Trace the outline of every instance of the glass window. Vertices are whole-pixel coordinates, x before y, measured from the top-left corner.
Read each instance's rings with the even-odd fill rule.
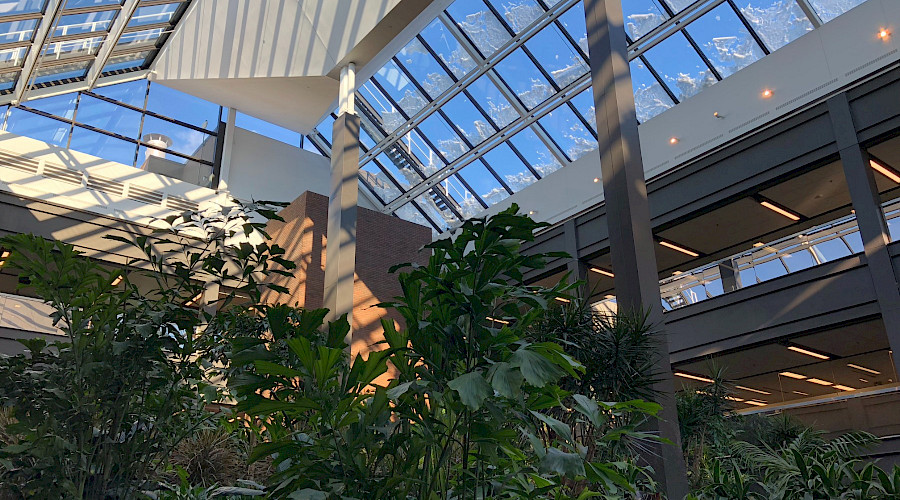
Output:
[[[626,31],[632,40],[637,40],[648,33],[661,24],[668,18],[664,8],[659,4],[659,0],[630,0],[622,3],[623,11],[625,22]]]
[[[398,105],[408,116],[412,116],[424,107],[427,103],[426,99],[421,95],[406,75],[399,68],[393,61],[389,61],[386,65],[379,70],[375,77],[373,77]]]
[[[630,64],[637,118],[639,122],[645,122],[666,110],[673,107],[675,103],[645,65],[642,58],[633,59]]]
[[[508,144],[504,142],[484,155],[483,158],[515,193],[537,181],[533,174],[516,154]]]
[[[151,83],[148,99],[147,110],[208,130],[215,130],[218,124],[220,108],[218,105],[158,84]]]
[[[795,0],[747,0],[739,3],[741,12],[771,51],[776,50],[813,29],[813,26]]]
[[[644,54],[647,60],[659,74],[680,101],[684,100],[698,93],[703,89],[717,82],[715,77],[681,32],[670,36],[649,50]]]
[[[0,50],[0,69],[19,67],[23,66],[24,59],[28,50],[28,47],[19,47],[10,49]]]
[[[387,172],[400,187],[404,191],[423,180],[412,163],[416,160],[410,158],[409,154],[401,147],[394,145],[381,154],[376,158],[377,164],[383,170]],[[391,199],[399,195],[399,191]]]
[[[163,28],[153,28],[151,29],[124,33],[120,38],[116,45],[117,50],[121,50],[125,48],[133,48],[143,46],[155,46],[159,40],[164,31]]]
[[[786,254],[782,257],[785,264],[790,272],[794,272],[811,267],[815,266],[816,262],[808,250],[802,248],[802,250]]]
[[[167,4],[138,7],[130,19],[127,26],[131,27],[170,22],[173,16],[181,4],[177,2]]]
[[[499,62],[495,67],[496,72],[518,97],[527,108],[531,109],[540,104],[556,92],[538,69],[521,48],[520,48]]]
[[[785,275],[787,271],[782,261],[778,258],[765,262],[756,264],[754,267],[757,282],[761,282]],[[744,284],[743,278],[742,274],[742,284]]]
[[[813,245],[812,250],[822,263],[842,258],[851,254],[850,250],[841,238],[835,238],[830,240]]]
[[[141,113],[86,95],[81,95],[76,121],[81,123],[113,132],[120,135],[137,139],[140,132],[141,118]]]
[[[577,2],[574,6],[560,16],[558,20],[572,39],[576,42],[584,54],[589,54],[586,30],[586,23],[585,14],[582,2]]]
[[[42,54],[42,59],[44,63],[96,54],[104,39],[103,37],[91,37],[72,40],[49,42],[43,47]]]
[[[461,169],[458,173],[475,192],[489,206],[501,201],[509,196],[508,191],[504,188],[484,165],[481,161],[476,161]],[[474,214],[470,216],[464,206],[463,211],[467,218],[478,214],[483,208],[480,204]]]
[[[571,161],[578,159],[586,153],[597,148],[597,142],[584,125],[575,115],[569,106],[563,104],[538,121],[560,147]]]
[[[79,14],[61,15],[53,33],[53,37],[59,37],[78,34],[104,31],[108,31],[110,24],[118,12],[114,10],[107,11],[93,12]]]
[[[508,25],[517,33],[522,31],[543,14],[544,10],[538,4],[535,0],[488,0],[495,9],[505,20]]]
[[[81,152],[126,165],[133,166],[135,161],[135,156],[137,148],[136,144],[93,131],[76,126],[73,131],[70,149]]]
[[[511,138],[510,141],[541,177],[543,177],[557,170],[562,166],[556,158],[549,150],[531,128],[526,128]]]
[[[502,128],[521,116],[510,103],[488,76],[484,75],[467,87],[467,89],[473,99],[488,115],[498,127]]]
[[[257,118],[238,112],[237,111],[235,119],[236,126],[276,140],[294,146],[299,146],[301,134]]]
[[[395,215],[400,218],[409,221],[437,230],[432,224],[413,203],[407,203],[395,211]]]
[[[380,158],[378,162],[369,162],[360,167],[360,176],[367,186],[374,193],[385,203],[392,201],[401,195],[401,191],[390,177],[383,172],[382,167],[384,158]]]
[[[589,71],[588,66],[572,45],[565,37],[556,25],[550,25],[539,32],[527,42],[526,46],[551,76],[559,87],[564,87],[573,82]]]
[[[860,233],[857,231],[852,233],[843,235],[843,239],[851,249],[853,253],[860,253],[864,251],[864,247],[862,241]]]
[[[490,57],[510,38],[510,34],[482,0],[456,0],[448,7],[447,11],[465,34],[485,57]]]
[[[486,140],[496,132],[494,128],[483,116],[465,94],[461,93],[455,97],[441,108],[455,128],[460,133],[473,145],[477,145]]]
[[[69,93],[26,101],[24,104],[27,107],[40,110],[53,115],[69,119],[73,119],[78,93]]]
[[[4,0],[0,2],[0,14],[5,15],[22,14],[37,13],[42,11],[46,0]]]
[[[697,0],[665,0],[666,4],[676,13],[680,11],[689,6]]]
[[[378,125],[388,133],[393,132],[407,120],[401,113],[379,89],[371,81],[367,81],[356,93],[362,98],[358,104],[360,106],[364,106],[378,115],[372,118],[378,122]],[[326,137],[330,139],[332,132],[329,127]],[[320,128],[320,131],[325,131]]]
[[[593,130],[596,130],[596,118],[595,107],[592,88],[588,88],[588,89],[575,96],[569,101],[583,118],[590,124]]]
[[[430,97],[434,98],[438,96],[453,84],[453,80],[429,52],[424,45],[418,38],[414,38],[408,45],[398,53],[396,57],[417,81]]]
[[[18,77],[18,72],[11,72],[7,73],[0,73],[0,93],[7,93],[11,91],[14,87]]]
[[[62,147],[66,147],[68,140],[70,128],[69,124],[50,118],[44,117],[15,107],[10,110],[9,118],[7,124],[7,131],[19,135],[25,136]]]
[[[455,211],[459,213],[465,218],[476,217],[484,208],[480,201],[476,197],[463,183],[457,174],[450,176],[439,183],[434,191],[438,191],[444,194],[444,203],[452,206]],[[437,207],[441,207],[441,200],[433,200]]]
[[[866,0],[809,0],[823,22],[827,22],[852,9]]]
[[[148,63],[147,59],[153,54],[153,51],[142,51],[140,52],[115,55],[111,56],[103,68],[102,73],[106,73],[115,72],[132,69],[142,69]]]
[[[150,134],[162,134],[170,139],[171,145],[166,148],[188,156],[201,158],[208,161],[213,161],[215,154],[215,137],[193,129],[186,128],[164,120],[150,116],[145,116],[142,132],[142,137],[146,137]]]
[[[436,113],[430,116],[421,123],[418,128],[420,134],[429,139],[434,146],[438,150],[448,163],[453,161],[466,152],[468,148],[465,144],[441,116]]]
[[[426,176],[430,176],[435,173],[441,168],[445,166],[444,160],[423,138],[419,130],[415,129],[404,135],[401,140],[396,143],[401,150],[408,154],[413,155],[410,157],[415,166]],[[435,121],[426,120],[426,127],[436,123],[439,132],[442,128],[445,133],[452,134],[452,137],[456,137],[442,119],[436,115],[432,115]],[[442,147],[434,141],[434,137],[429,136],[437,148]],[[456,143],[461,143],[460,139],[456,138]],[[456,144],[461,149],[465,148],[459,144]]]
[[[686,29],[698,44],[723,78],[730,75],[763,57],[764,53],[729,4],[727,2],[720,5],[689,25]]]
[[[118,5],[122,3],[122,0],[66,0],[65,8],[69,10],[87,7],[92,7],[114,5]]]
[[[452,225],[460,221],[447,206],[447,201],[443,192],[442,186],[437,189],[432,189],[416,198],[414,201],[433,222],[438,225],[438,230],[442,232],[446,230]]]
[[[53,81],[57,81],[71,79],[78,79],[82,78],[86,75],[88,67],[93,61],[79,61],[81,62],[59,64],[39,67],[34,71],[33,84],[37,85]]]
[[[443,23],[439,18],[433,22],[420,33],[422,37],[435,52],[438,56],[456,77],[460,78],[473,69],[476,64],[472,59],[470,54],[461,46],[459,42]]]
[[[331,114],[327,114],[316,128],[319,133],[327,142],[330,147],[332,141],[333,131],[333,127],[335,119]]]
[[[0,22],[0,43],[10,43],[28,41],[32,39],[34,30],[37,27],[38,19],[31,19],[29,20],[7,22]]]
[[[135,107],[143,108],[148,84],[148,80],[139,80],[101,87],[98,87],[93,90],[94,93],[105,96]]]

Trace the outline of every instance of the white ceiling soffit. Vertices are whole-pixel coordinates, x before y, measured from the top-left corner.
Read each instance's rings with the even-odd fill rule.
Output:
[[[331,107],[337,96],[339,68],[351,61],[362,67],[388,44],[430,4],[432,0],[195,0],[195,4],[180,22],[177,30],[154,63],[151,79],[172,88],[218,103],[301,133],[307,133]]]

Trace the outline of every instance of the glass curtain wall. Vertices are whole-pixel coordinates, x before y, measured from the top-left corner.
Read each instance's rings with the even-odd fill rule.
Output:
[[[588,72],[587,39],[582,0],[456,0],[357,90],[363,133],[361,182],[391,213],[430,225],[440,233],[597,148],[593,104]],[[646,121],[865,1],[855,0],[630,0],[623,2],[638,121]],[[311,139],[322,152],[330,150],[332,115],[320,124]]]

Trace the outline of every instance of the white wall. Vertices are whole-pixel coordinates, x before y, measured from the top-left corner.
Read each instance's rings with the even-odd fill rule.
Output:
[[[802,37],[679,105],[640,125],[641,150],[647,179],[664,175],[684,163],[782,117],[805,105],[819,100],[866,75],[900,60],[900,0],[869,0],[860,6]],[[586,209],[602,200],[602,188],[591,180],[601,175],[596,150],[487,210],[482,215],[493,214],[517,202],[525,213],[533,209],[536,220],[557,222]],[[886,41],[876,36],[883,27],[892,33]],[[772,97],[763,99],[763,89],[772,89]],[[668,143],[671,137],[678,137],[677,145]],[[725,118],[715,118],[716,111]]]
[[[236,198],[247,201],[252,199],[291,202],[307,190],[327,196],[331,193],[330,178],[330,160],[325,157],[244,129],[234,127],[234,144],[230,169],[227,181],[230,193]],[[358,205],[368,208],[375,208],[361,191]]]

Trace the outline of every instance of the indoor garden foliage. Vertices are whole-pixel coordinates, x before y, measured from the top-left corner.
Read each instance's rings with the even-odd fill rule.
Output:
[[[350,329],[346,317],[327,322],[328,312],[263,301],[265,290],[286,291],[267,282],[270,273],[289,275],[294,265],[265,235],[265,219],[276,219],[277,204],[260,203],[167,218],[153,233],[133,238],[113,237],[120,253],[134,258],[113,272],[67,245],[24,234],[1,239],[0,244],[14,251],[5,268],[18,274],[22,289],[48,303],[64,339],[49,345],[41,340],[25,341],[26,354],[0,357],[0,499],[144,499],[270,498],[277,499],[520,499],[659,498],[652,472],[639,457],[666,443],[643,430],[660,409],[652,401],[654,328],[641,315],[598,316],[575,294],[581,284],[546,287],[524,285],[523,274],[542,269],[554,254],[524,255],[519,251],[542,226],[512,208],[490,218],[468,220],[453,237],[427,245],[427,263],[401,265],[394,269],[403,294],[384,306],[400,313],[403,323],[383,322],[385,337],[370,354],[351,359],[346,340]],[[719,385],[681,397],[684,443],[696,495],[702,498],[883,498],[898,494],[900,472],[888,473],[853,458],[874,438],[856,433],[830,442],[799,426],[736,417],[728,411],[726,386]]]

